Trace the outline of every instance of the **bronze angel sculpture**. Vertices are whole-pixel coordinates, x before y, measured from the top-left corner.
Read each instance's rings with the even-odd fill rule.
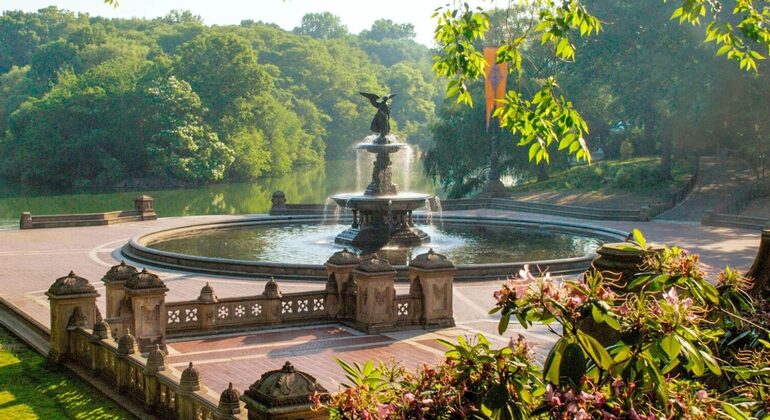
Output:
[[[390,125],[389,121],[390,117],[390,109],[387,103],[389,100],[396,96],[396,94],[392,94],[380,97],[375,94],[362,92],[358,92],[363,96],[369,99],[371,103],[377,110],[370,127],[371,131],[379,134],[379,139],[381,142],[385,141],[385,136],[390,132]]]

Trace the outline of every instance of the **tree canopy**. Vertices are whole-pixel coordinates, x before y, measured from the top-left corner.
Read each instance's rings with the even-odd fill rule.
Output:
[[[337,17],[328,13],[308,14],[294,31],[286,31],[274,25],[245,20],[239,25],[209,27],[189,11],[172,11],[158,19],[105,19],[48,7],[35,13],[5,11],[0,22],[0,176],[18,184],[61,190],[110,187],[125,184],[127,179],[142,179],[162,185],[181,185],[230,180],[250,180],[269,173],[285,173],[300,165],[321,165],[325,160],[350,157],[353,145],[367,135],[371,110],[367,102],[358,97],[357,91],[399,92],[406,102],[394,106],[394,125],[404,140],[426,146],[430,140],[429,128],[442,86],[431,74],[429,49],[413,41],[413,27],[388,21],[375,21],[367,36],[350,34]]]

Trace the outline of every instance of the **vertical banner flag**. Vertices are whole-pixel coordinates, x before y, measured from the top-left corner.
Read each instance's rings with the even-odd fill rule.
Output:
[[[485,71],[486,75],[485,82],[486,104],[486,122],[488,131],[491,117],[494,109],[500,105],[497,102],[498,99],[504,99],[506,90],[507,74],[507,63],[496,63],[497,51],[498,47],[484,47],[483,51],[486,62]]]

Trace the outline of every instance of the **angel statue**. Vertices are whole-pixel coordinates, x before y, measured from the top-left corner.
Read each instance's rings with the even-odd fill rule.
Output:
[[[390,115],[390,109],[387,103],[389,100],[396,96],[396,94],[391,94],[386,96],[378,97],[378,95],[370,93],[358,92],[363,96],[369,99],[371,103],[377,110],[370,127],[371,131],[379,134],[379,142],[385,142],[385,136],[390,132],[390,125],[389,121]]]

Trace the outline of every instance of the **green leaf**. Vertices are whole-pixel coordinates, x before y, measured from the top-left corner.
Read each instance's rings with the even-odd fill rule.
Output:
[[[507,329],[509,324],[510,318],[510,313],[507,313],[502,315],[500,320],[498,324],[498,332],[501,336]]]
[[[682,347],[677,338],[675,334],[669,334],[660,341],[660,345],[669,358],[670,360],[677,358],[681,351]]]
[[[575,388],[577,388],[586,372],[586,358],[582,347],[578,343],[572,342],[567,345],[561,355],[561,362],[558,367],[558,376],[560,380],[559,384],[565,383]]]
[[[593,337],[582,332],[578,331],[577,336],[583,348],[594,362],[598,366],[604,370],[608,370],[612,367],[613,359],[604,347]]]
[[[633,229],[632,234],[634,240],[641,248],[646,249],[647,249],[647,243],[645,238],[641,231],[638,229]]]

